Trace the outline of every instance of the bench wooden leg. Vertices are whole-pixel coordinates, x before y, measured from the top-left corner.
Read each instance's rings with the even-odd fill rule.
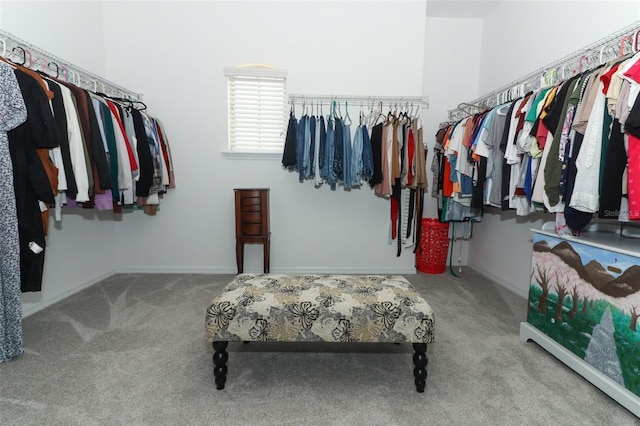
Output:
[[[413,358],[413,362],[415,367],[413,371],[414,373],[415,383],[417,392],[423,393],[425,389],[427,376],[427,372],[426,368],[428,363],[427,350],[427,343],[413,343],[413,347],[415,351]]]
[[[214,349],[213,360],[214,367],[213,371],[215,379],[216,388],[220,390],[224,389],[225,383],[226,381],[227,367],[226,363],[228,359],[228,354],[226,350],[228,343],[227,341],[214,341],[212,345]]]

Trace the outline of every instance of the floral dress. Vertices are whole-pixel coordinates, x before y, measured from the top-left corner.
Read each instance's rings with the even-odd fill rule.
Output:
[[[18,228],[14,187],[13,169],[8,142],[7,132],[22,124],[27,118],[26,107],[14,71],[8,64],[0,63],[0,242],[0,309],[0,362],[4,362],[22,354],[24,350],[21,317],[20,261]]]

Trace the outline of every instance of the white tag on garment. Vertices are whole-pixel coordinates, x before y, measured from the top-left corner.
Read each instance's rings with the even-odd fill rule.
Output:
[[[47,211],[48,209],[47,205],[42,201],[39,201],[39,207],[41,212]]]
[[[33,253],[38,254],[42,252],[43,250],[43,248],[33,241],[28,244],[29,249],[30,249]]]

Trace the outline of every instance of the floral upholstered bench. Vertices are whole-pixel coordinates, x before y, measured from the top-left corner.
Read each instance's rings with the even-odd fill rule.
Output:
[[[228,354],[226,350],[229,341],[322,342],[371,342],[412,343],[415,352],[413,356],[415,385],[418,392],[424,392],[427,375],[427,344],[433,341],[434,323],[433,311],[427,302],[403,276],[363,275],[334,275],[240,274],[234,278],[212,302],[206,312],[206,338],[212,343],[214,350],[213,360],[216,389],[224,389],[226,379]]]

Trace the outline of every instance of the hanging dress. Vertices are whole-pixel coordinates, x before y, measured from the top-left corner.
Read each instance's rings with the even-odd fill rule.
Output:
[[[13,167],[9,150],[7,132],[23,123],[27,117],[26,107],[12,67],[0,62],[0,242],[0,306],[0,363],[8,361],[24,352],[21,317],[20,254],[17,217],[14,187]]]

